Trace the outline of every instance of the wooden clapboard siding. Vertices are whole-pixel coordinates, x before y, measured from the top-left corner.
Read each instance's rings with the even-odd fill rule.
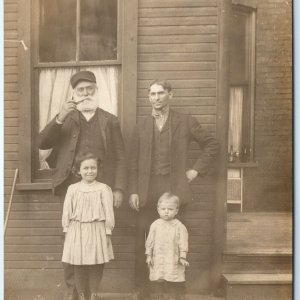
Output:
[[[148,100],[147,89],[150,82],[157,78],[166,79],[171,82],[173,89],[172,107],[176,110],[195,116],[207,130],[215,134],[216,130],[216,90],[218,34],[218,5],[216,1],[194,0],[181,1],[177,0],[139,0],[138,39],[138,73],[137,96],[137,123],[151,113],[151,107]],[[190,291],[209,290],[209,267],[211,256],[211,247],[213,230],[212,223],[216,189],[215,176],[211,174],[205,178],[196,180],[192,185],[195,201],[190,205],[186,214],[188,228],[190,235],[190,249],[189,258],[191,266],[187,274]],[[199,155],[198,145],[193,143],[189,152],[188,165],[192,166]]]
[[[5,161],[4,168],[4,198],[6,199],[10,196],[8,191],[12,184],[14,174],[15,170],[18,166],[18,155],[19,151],[18,138],[18,119],[19,115],[18,104],[18,70],[17,66],[18,62],[18,49],[20,44],[15,41],[18,40],[17,22],[18,20],[18,0],[13,0],[9,1],[4,1],[4,81],[4,157]]]
[[[16,194],[13,202],[5,240],[5,269],[40,269],[44,268],[49,269],[55,269],[62,268],[61,260],[62,246],[61,207],[58,197],[54,197],[51,192],[42,191],[36,192],[30,191]],[[115,261],[107,265],[107,269],[128,269],[133,270],[134,264],[134,240],[135,230],[133,213],[126,208],[116,211],[116,225],[112,239],[115,255]],[[7,209],[8,203],[8,199],[5,200],[5,209]]]

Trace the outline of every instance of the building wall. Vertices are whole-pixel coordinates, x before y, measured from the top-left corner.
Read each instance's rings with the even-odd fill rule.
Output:
[[[253,4],[257,7],[256,50],[256,88],[255,111],[255,157],[259,167],[246,169],[244,174],[245,180],[244,195],[245,211],[286,211],[291,209],[292,205],[291,191],[292,167],[291,155],[292,151],[292,34],[291,29],[292,23],[291,1],[277,0],[267,0],[263,1],[240,1]]]
[[[148,84],[155,79],[168,79],[173,86],[173,98],[170,105],[176,110],[188,114],[194,115],[207,130],[214,134],[216,133],[216,97],[217,75],[218,37],[218,1],[212,0],[190,0],[186,1],[176,0],[161,1],[157,0],[139,0],[138,23],[138,66],[137,117],[138,121],[151,114],[151,108],[148,98]],[[189,243],[190,247],[189,260],[191,265],[187,272],[187,281],[190,291],[208,291],[210,287],[210,268],[212,248],[213,220],[216,187],[214,173],[205,178],[197,179],[192,185],[195,202],[189,205],[186,220],[190,235]],[[189,155],[189,166],[191,166],[199,154],[198,146],[192,143]]]

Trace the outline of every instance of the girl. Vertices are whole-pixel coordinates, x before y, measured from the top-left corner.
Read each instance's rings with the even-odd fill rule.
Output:
[[[155,299],[162,299],[163,294],[163,290],[165,290],[169,297],[168,299],[184,299],[185,291],[185,267],[189,265],[186,259],[188,248],[188,233],[186,228],[179,220],[175,218],[179,209],[179,198],[171,193],[165,193],[159,198],[157,208],[160,218],[152,223],[150,229],[146,242],[146,253],[147,257],[146,261],[150,270],[150,281],[152,281],[155,291]]]
[[[91,294],[90,300],[100,299],[97,295],[99,283],[102,279],[104,264],[114,258],[110,236],[114,227],[113,196],[110,187],[105,184],[96,181],[99,160],[95,155],[90,153],[86,154],[79,154],[75,160],[75,168],[82,179],[80,182],[70,185],[68,189],[64,203],[62,221],[63,230],[66,233],[62,258],[62,262],[68,263],[74,265],[75,285],[79,296],[79,300],[87,300],[85,292],[87,283]]]

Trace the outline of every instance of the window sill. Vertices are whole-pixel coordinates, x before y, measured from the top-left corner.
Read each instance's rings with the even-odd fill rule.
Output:
[[[21,191],[39,190],[52,190],[52,184],[51,180],[45,180],[45,181],[29,183],[20,183],[16,184],[16,190]]]
[[[258,162],[228,162],[228,168],[245,168],[258,167]]]

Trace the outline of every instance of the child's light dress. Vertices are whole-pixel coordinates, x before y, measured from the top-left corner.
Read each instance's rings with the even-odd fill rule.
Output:
[[[87,265],[102,264],[108,262],[114,258],[110,236],[115,224],[113,208],[113,195],[110,187],[105,184],[96,181],[90,184],[85,183],[82,181],[69,186],[64,203],[62,221],[63,228],[66,233],[62,258],[62,262],[68,263],[74,265]]]
[[[151,255],[153,258],[153,266],[150,266],[150,274],[149,278],[151,281],[164,280],[172,282],[185,282],[185,267],[179,263],[179,258],[186,258],[188,250],[188,233],[186,228],[179,220],[175,219],[168,221],[162,219],[158,219],[152,223],[150,229],[146,242],[146,255]]]

